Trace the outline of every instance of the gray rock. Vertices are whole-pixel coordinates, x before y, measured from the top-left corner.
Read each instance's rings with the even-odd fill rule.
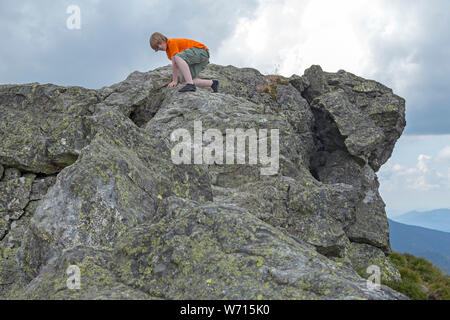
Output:
[[[50,187],[54,185],[56,181],[56,176],[47,176],[49,177],[40,178],[35,180],[32,186],[32,190],[30,196],[30,200],[40,200],[44,198]]]
[[[33,180],[33,179],[22,177],[20,178],[12,179],[0,182],[0,239],[2,239],[8,231],[11,221],[19,219],[23,215],[25,207],[26,207],[29,201],[29,197]]]
[[[16,168],[6,168],[4,171],[4,180],[10,180],[17,179],[21,177],[21,171]]]
[[[390,158],[396,140],[400,137],[406,124],[405,116],[405,99],[393,94],[391,89],[373,80],[367,80],[342,70],[335,73],[323,72],[320,66],[313,66],[305,71],[303,78],[307,78],[302,82],[310,84],[305,89],[302,95],[320,110],[327,109],[326,115],[331,117],[331,122],[337,125],[339,133],[345,137],[345,145],[352,155],[369,155],[368,162],[375,172]],[[353,110],[347,113],[347,117],[341,118],[339,114],[349,107]],[[332,102],[341,99],[343,106]],[[354,135],[358,130],[362,137]],[[368,132],[363,131],[362,127],[368,128]],[[318,97],[320,101],[313,101]],[[346,134],[353,135],[347,138]],[[375,134],[370,136],[369,132]]]
[[[5,116],[0,119],[0,162],[5,168],[5,177],[0,183],[0,254],[0,298],[17,299],[402,299],[406,297],[386,287],[375,290],[357,273],[370,264],[379,264],[386,279],[398,280],[398,272],[386,256],[390,253],[388,226],[383,201],[379,195],[376,171],[389,157],[405,125],[404,100],[377,82],[360,78],[344,71],[326,73],[318,66],[313,66],[302,76],[263,75],[255,69],[210,64],[202,73],[203,78],[220,79],[220,93],[212,94],[210,88],[184,94],[166,87],[172,78],[169,65],[147,72],[133,72],[122,82],[96,90],[73,87],[33,84],[0,86],[0,110]],[[257,141],[271,149],[275,141],[260,134],[279,129],[279,160],[270,176],[262,173],[269,167],[258,159],[250,165],[248,156],[242,164],[230,164],[224,156],[211,163],[194,163],[197,147],[191,146],[184,150],[193,160],[188,164],[174,164],[172,157],[179,142],[170,138],[175,129],[183,129],[194,138],[195,120],[202,123],[201,133],[214,132],[216,150],[227,150],[227,129],[239,129],[256,134]],[[67,268],[74,265],[80,270],[81,290],[67,288]],[[201,146],[206,153],[214,141],[203,139]],[[6,175],[7,170],[19,172],[19,176]],[[231,155],[238,156],[237,146]]]

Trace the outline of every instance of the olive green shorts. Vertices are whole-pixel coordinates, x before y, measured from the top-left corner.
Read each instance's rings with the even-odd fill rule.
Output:
[[[194,48],[187,49],[183,51],[175,54],[187,62],[190,70],[192,79],[197,78],[199,73],[209,64],[209,51],[202,48],[198,48],[192,47]],[[185,82],[184,76],[180,75],[181,82]]]

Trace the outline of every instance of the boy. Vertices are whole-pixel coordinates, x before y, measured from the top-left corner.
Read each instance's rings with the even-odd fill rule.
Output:
[[[205,80],[197,78],[198,74],[204,69],[209,62],[209,49],[201,43],[190,39],[169,39],[160,33],[155,31],[150,38],[150,47],[156,51],[166,51],[167,56],[172,62],[172,73],[173,77],[172,82],[167,86],[170,88],[174,87],[178,84],[179,76],[181,76],[184,87],[179,90],[179,92],[196,91],[196,86],[201,87],[211,87],[214,92],[218,92],[218,88],[219,82],[216,80]]]

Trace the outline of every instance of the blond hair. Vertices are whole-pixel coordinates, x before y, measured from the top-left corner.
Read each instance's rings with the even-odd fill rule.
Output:
[[[165,42],[167,42],[167,37],[162,34],[158,32],[156,32],[152,34],[150,38],[150,45],[153,50],[157,51],[158,48],[157,47],[160,43]]]

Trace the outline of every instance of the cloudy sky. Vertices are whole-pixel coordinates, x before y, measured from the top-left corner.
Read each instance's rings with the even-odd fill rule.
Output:
[[[94,89],[120,82],[135,70],[146,71],[171,63],[163,52],[156,53],[149,48],[148,37],[156,30],[170,37],[195,39],[210,47],[212,63],[256,68],[263,73],[278,73],[288,77],[294,74],[302,75],[304,70],[313,64],[320,64],[325,71],[334,72],[341,69],[378,81],[392,88],[395,93],[405,98],[407,125],[403,135],[397,143],[392,157],[378,172],[381,194],[386,203],[387,214],[391,217],[410,210],[427,210],[439,208],[450,208],[450,112],[450,0],[412,0],[230,0],[224,1],[214,0],[139,0],[117,1],[95,0],[22,0],[18,1],[0,0],[0,84],[37,82],[81,86]],[[74,19],[75,11],[67,10],[74,5],[80,9],[80,20]]]

